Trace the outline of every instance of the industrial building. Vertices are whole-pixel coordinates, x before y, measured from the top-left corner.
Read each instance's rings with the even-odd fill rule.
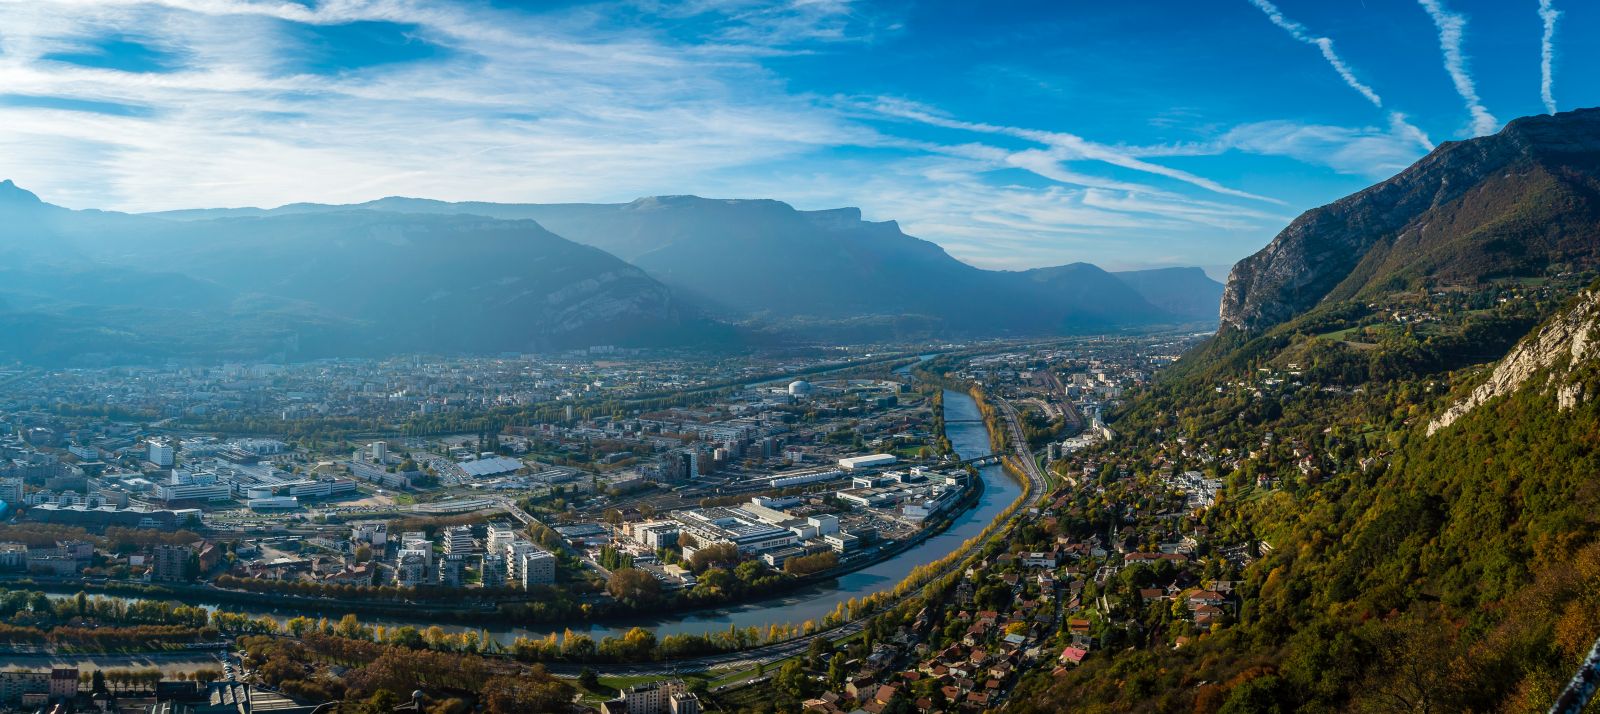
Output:
[[[799,539],[794,533],[784,528],[764,522],[749,511],[718,507],[712,508],[678,511],[672,515],[680,524],[683,531],[689,533],[702,545],[724,542],[734,544],[741,553],[754,553],[795,544]]]
[[[897,462],[897,457],[892,454],[875,454],[870,455],[840,458],[837,466],[847,471],[851,470],[891,465]]]

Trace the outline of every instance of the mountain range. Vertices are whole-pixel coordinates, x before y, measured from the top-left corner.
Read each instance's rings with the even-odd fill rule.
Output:
[[[265,216],[366,210],[413,214],[464,214],[511,220],[533,220],[565,238],[606,251],[642,269],[713,312],[737,320],[751,317],[850,322],[865,317],[913,317],[957,334],[1035,334],[1214,319],[1221,287],[1197,268],[1187,269],[1185,280],[1169,284],[1150,279],[1151,272],[1109,273],[1085,262],[1024,271],[988,271],[957,260],[935,244],[906,235],[894,221],[868,222],[855,207],[805,212],[774,200],[725,200],[686,196],[657,196],[622,204],[513,204],[440,201],[393,197],[354,205],[293,204],[276,209],[231,209],[168,212],[154,215],[179,219],[204,219],[222,216]]]
[[[0,347],[0,356],[43,362],[112,361],[135,358],[371,355],[407,351],[466,353],[548,350],[602,344],[637,346],[704,346],[797,338],[840,342],[919,338],[1051,335],[1213,321],[1221,287],[1197,269],[1111,273],[1085,263],[1022,271],[986,271],[956,260],[936,245],[904,234],[894,222],[865,222],[856,208],[804,212],[772,200],[717,200],[688,196],[651,197],[624,204],[491,204],[388,198],[357,205],[293,204],[274,209],[205,209],[138,214],[60,208],[7,181],[0,183],[0,250],[10,279],[0,286],[0,325],[28,337]]]

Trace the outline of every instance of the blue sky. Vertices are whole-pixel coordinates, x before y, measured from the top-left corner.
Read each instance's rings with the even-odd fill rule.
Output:
[[[796,0],[620,0],[613,2],[423,2],[419,0],[0,0],[0,173],[62,205],[132,210],[366,200],[387,195],[494,201],[624,201],[653,193],[776,198],[806,209],[853,205],[984,267],[1021,268],[1083,260],[1114,268],[1177,265],[1224,266],[1260,247],[1297,214],[1391,175],[1439,143],[1490,133],[1515,117],[1600,104],[1600,85],[1583,67],[1600,66],[1600,5],[1572,0],[1154,1],[1140,3]]]

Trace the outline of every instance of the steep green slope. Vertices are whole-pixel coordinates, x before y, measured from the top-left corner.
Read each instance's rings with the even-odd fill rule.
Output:
[[[1199,523],[1221,539],[1260,554],[1239,576],[1237,616],[1175,650],[1165,643],[1106,653],[1059,677],[1037,672],[1023,684],[1014,711],[1058,711],[1059,702],[1074,702],[1073,711],[1263,712],[1276,711],[1543,711],[1600,632],[1600,398],[1600,356],[1587,336],[1600,331],[1599,293],[1583,292],[1545,324],[1567,323],[1562,340],[1546,340],[1537,359],[1517,350],[1527,378],[1514,391],[1494,396],[1429,437],[1426,424],[1485,378],[1482,370],[1459,374],[1455,390],[1445,390],[1433,376],[1368,380],[1353,390],[1310,379],[1251,378],[1219,359],[1170,381],[1113,424],[1127,439],[1115,448],[1136,463],[1171,458],[1178,436],[1222,453],[1246,454],[1235,467],[1218,469],[1229,487]],[[1237,341],[1224,352],[1240,356]]]

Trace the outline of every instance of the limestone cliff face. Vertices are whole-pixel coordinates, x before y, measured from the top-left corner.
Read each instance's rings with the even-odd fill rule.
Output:
[[[1427,431],[1429,435],[1447,427],[1476,408],[1498,397],[1513,393],[1542,373],[1548,374],[1544,387],[1555,392],[1559,408],[1564,411],[1573,408],[1592,396],[1585,384],[1574,378],[1574,372],[1588,361],[1600,358],[1600,291],[1586,289],[1575,303],[1534,334],[1526,338],[1499,362],[1487,381],[1477,387],[1463,400],[1455,404],[1429,423]]]
[[[1468,283],[1489,275],[1536,274],[1555,262],[1592,263],[1600,258],[1600,134],[1600,108],[1516,119],[1495,135],[1442,145],[1402,173],[1334,203],[1303,213],[1260,251],[1240,261],[1232,269],[1222,298],[1220,320],[1223,326],[1255,332],[1288,320],[1327,299],[1356,297],[1375,290],[1412,288],[1425,283]]]

